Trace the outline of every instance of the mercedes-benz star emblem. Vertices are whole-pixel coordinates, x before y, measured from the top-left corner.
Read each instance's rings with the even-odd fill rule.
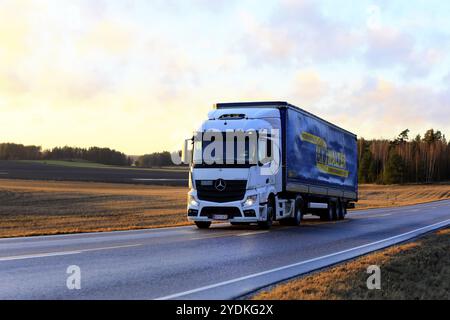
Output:
[[[225,190],[226,186],[226,182],[223,179],[219,179],[215,181],[214,185],[215,189],[221,192]]]

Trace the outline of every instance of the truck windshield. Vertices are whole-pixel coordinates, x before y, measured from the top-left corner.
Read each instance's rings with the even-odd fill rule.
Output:
[[[220,132],[198,133],[194,139],[193,158],[193,163],[195,167],[249,167],[258,164],[258,146],[257,138],[258,136],[256,131],[250,131],[248,132]]]

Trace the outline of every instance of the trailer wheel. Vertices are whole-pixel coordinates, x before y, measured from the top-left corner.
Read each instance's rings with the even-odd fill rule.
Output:
[[[270,229],[270,228],[272,225],[275,208],[274,199],[272,198],[270,198],[267,204],[267,214],[266,221],[259,221],[258,223],[258,227],[261,229]]]
[[[210,227],[211,223],[210,221],[195,221],[196,226],[200,229],[206,229]]]
[[[320,215],[321,220],[326,221],[331,221],[335,219],[336,215],[336,207],[334,203],[330,201],[328,204],[328,208]]]
[[[346,203],[341,201],[339,201],[337,207],[337,216],[338,220],[343,220],[345,217],[345,213],[344,208],[346,207]]]

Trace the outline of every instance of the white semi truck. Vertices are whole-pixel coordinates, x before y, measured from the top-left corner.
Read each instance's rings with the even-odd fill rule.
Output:
[[[305,214],[319,215],[323,220],[343,219],[349,207],[353,206],[358,197],[357,164],[357,136],[310,113],[285,102],[242,102],[240,103],[218,103],[191,139],[186,140],[183,149],[183,162],[190,162],[189,188],[187,210],[188,220],[193,221],[200,228],[208,228],[213,220],[228,221],[232,224],[247,224],[256,223],[262,228],[270,228],[274,220],[284,224],[299,225]]]

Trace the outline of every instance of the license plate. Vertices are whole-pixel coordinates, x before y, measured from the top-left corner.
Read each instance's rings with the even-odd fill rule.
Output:
[[[212,218],[215,220],[226,220],[228,219],[228,215],[215,214]]]

